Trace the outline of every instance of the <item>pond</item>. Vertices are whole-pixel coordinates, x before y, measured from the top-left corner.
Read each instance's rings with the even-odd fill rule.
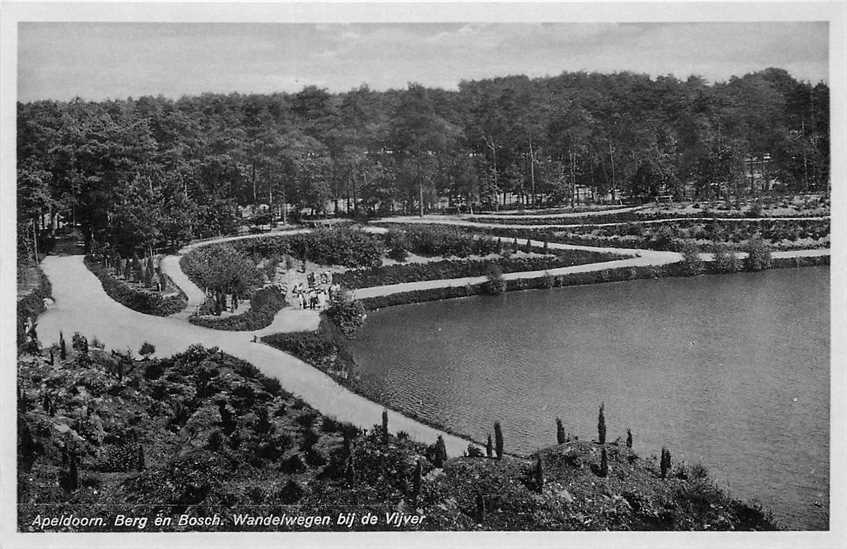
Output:
[[[483,441],[496,421],[501,421],[507,451],[525,453],[555,443],[555,417],[561,417],[567,431],[583,439],[596,438],[598,404],[604,401],[608,438],[625,437],[627,427],[633,431],[635,452],[646,458],[667,445],[675,461],[705,464],[721,486],[734,497],[761,502],[786,527],[793,529],[827,529],[829,498],[829,267],[811,267],[763,272],[637,281],[536,291],[513,292],[497,297],[478,297],[391,308],[371,313],[353,349],[364,383],[384,403]]]

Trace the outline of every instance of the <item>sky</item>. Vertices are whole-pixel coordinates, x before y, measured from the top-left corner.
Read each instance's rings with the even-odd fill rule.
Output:
[[[247,93],[295,92],[310,84],[333,91],[346,91],[364,84],[375,90],[405,87],[409,82],[455,90],[460,81],[515,74],[536,77],[580,70],[601,72],[632,71],[654,76],[672,74],[683,79],[694,73],[714,82],[773,66],[786,69],[797,79],[828,82],[828,25],[824,22],[758,22],[750,23],[573,23],[415,24],[99,23],[20,23],[18,34],[18,100],[82,98],[92,100],[159,95],[173,98],[206,92]]]

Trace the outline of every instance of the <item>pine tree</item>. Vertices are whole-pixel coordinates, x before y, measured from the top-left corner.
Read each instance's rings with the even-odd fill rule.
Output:
[[[499,422],[494,422],[495,440],[495,447],[497,459],[502,459],[503,455],[503,450],[504,444],[502,431],[501,426]]]
[[[633,439],[632,434],[630,429],[627,429],[627,431],[626,444],[627,448],[631,449],[633,444]]]
[[[600,444],[605,444],[606,438],[606,429],[604,413],[604,405],[602,402],[599,409],[598,422],[598,436]]]
[[[489,459],[493,457],[493,447],[492,438],[490,434],[490,432],[487,437],[486,448],[486,455]]]
[[[382,440],[384,445],[388,445],[388,412],[384,409],[382,413]]]
[[[564,428],[562,422],[560,418],[556,418],[556,432],[557,444],[562,444],[566,441],[566,437]]]

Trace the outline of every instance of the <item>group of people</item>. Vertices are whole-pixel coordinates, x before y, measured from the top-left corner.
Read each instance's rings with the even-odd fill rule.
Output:
[[[324,272],[320,273],[308,273],[306,284],[300,282],[292,289],[291,293],[297,301],[301,309],[321,310],[325,309],[328,305],[341,291],[340,285],[332,283],[332,276],[331,272]]]

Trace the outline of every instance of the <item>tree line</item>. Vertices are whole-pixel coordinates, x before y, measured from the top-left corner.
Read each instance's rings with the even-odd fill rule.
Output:
[[[203,95],[179,98],[145,97],[93,102],[81,100],[17,103],[18,206],[19,233],[43,232],[58,216],[81,227],[87,240],[110,242],[126,255],[234,230],[238,205],[268,204],[272,215],[290,203],[296,210],[329,215],[344,212],[351,214],[424,213],[441,205],[497,207],[509,201],[529,207],[573,202],[578,187],[602,196],[649,199],[657,194],[681,195],[687,186],[699,198],[756,193],[749,177],[753,168],[791,192],[827,189],[829,184],[829,87],[824,83],[799,82],[783,69],[772,68],[711,84],[699,77],[650,76],[626,72],[611,74],[569,72],[553,77],[514,76],[461,82],[455,91],[410,84],[403,90],[374,91],[365,86],[338,94],[311,85],[296,93]]]

